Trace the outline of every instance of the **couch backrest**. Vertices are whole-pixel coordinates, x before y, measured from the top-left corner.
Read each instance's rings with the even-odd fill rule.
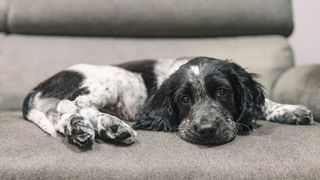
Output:
[[[266,36],[219,38],[189,39],[159,39],[149,38],[145,39],[125,38],[103,38],[99,37],[93,38],[79,37],[75,38],[65,37],[35,36],[25,35],[3,36],[4,44],[0,53],[0,110],[17,109],[21,108],[22,101],[30,89],[40,82],[62,69],[76,63],[111,64],[138,59],[153,58],[172,58],[184,56],[207,56],[225,59],[232,59],[248,69],[248,71],[261,74],[263,76],[259,80],[266,88],[268,95],[271,91],[275,80],[287,69],[293,66],[293,59],[291,50],[285,38],[278,36]]]
[[[293,29],[291,6],[291,0],[278,0],[274,1],[260,0],[107,0],[0,0],[0,31],[6,32],[0,35],[0,110],[20,109],[24,97],[36,84],[70,65],[77,63],[112,64],[136,59],[155,58],[174,58],[184,56],[209,56],[224,59],[232,59],[253,72],[257,72],[263,76],[259,80],[266,88],[267,93],[270,94],[275,80],[287,69],[293,66],[293,55],[285,37],[290,35]],[[48,35],[69,35],[67,36],[46,36]],[[88,37],[75,37],[82,34]]]
[[[0,19],[0,30],[4,29],[9,33],[39,34],[101,36],[120,36],[143,37],[209,37],[218,36],[241,35],[276,34],[285,36],[289,36],[292,31],[293,26],[291,6],[291,0],[179,0],[3,0],[2,9],[0,4],[0,16],[6,16]]]

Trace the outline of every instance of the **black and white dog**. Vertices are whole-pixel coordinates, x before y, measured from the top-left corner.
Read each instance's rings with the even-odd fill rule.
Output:
[[[187,58],[160,60],[146,60],[131,62],[114,66],[102,66],[81,64],[72,66],[65,70],[58,73],[35,87],[27,96],[23,104],[23,114],[24,118],[34,123],[54,138],[57,132],[65,135],[70,142],[81,147],[88,147],[96,137],[104,140],[128,144],[133,143],[137,133],[133,129],[140,129],[173,132],[177,132],[182,139],[196,144],[220,144],[230,142],[235,138],[237,133],[255,128],[256,119],[263,119],[276,122],[290,124],[310,124],[314,121],[311,112],[303,106],[279,104],[265,98],[261,85],[254,80],[254,75],[247,72],[241,67],[233,62],[206,57],[199,57],[195,58]],[[135,121],[133,128],[123,121]]]

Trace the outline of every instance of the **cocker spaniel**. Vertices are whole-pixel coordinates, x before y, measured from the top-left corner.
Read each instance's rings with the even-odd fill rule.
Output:
[[[81,147],[87,147],[93,144],[94,139],[98,138],[108,141],[127,144],[132,144],[135,140],[137,134],[134,129],[150,130],[172,132],[177,132],[181,138],[189,142],[200,144],[222,144],[232,141],[238,133],[255,129],[257,119],[289,124],[310,124],[314,121],[311,112],[303,106],[279,104],[265,98],[261,85],[254,79],[255,75],[249,73],[234,62],[206,57],[198,57],[196,58],[185,58],[161,60],[144,60],[126,63],[114,66],[103,66],[80,64],[72,66],[65,70],[60,72],[36,86],[26,97],[23,104],[23,117],[39,126],[44,131],[54,137],[59,133],[63,134],[72,143]],[[132,128],[123,121],[136,121]]]

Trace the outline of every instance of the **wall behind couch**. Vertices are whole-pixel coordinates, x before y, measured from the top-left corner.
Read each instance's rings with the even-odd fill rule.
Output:
[[[295,60],[297,65],[317,63],[320,64],[320,18],[320,10],[319,12],[320,4],[320,0],[293,0],[294,17],[294,21],[295,25],[294,31],[290,39],[291,44],[294,49],[295,56]]]

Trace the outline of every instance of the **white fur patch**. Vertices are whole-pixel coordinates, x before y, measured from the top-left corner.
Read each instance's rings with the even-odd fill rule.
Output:
[[[28,117],[27,118],[32,122],[38,126],[44,131],[53,137],[56,137],[56,131],[52,123],[45,115],[45,114],[37,110],[33,109],[28,113]]]
[[[191,66],[191,69],[195,75],[199,75],[200,74],[200,70],[198,66]]]
[[[69,100],[63,99],[65,100],[61,100],[57,106],[56,111],[57,109],[57,112],[61,113],[65,114],[63,113],[67,113],[71,114],[76,113],[77,109],[77,108],[74,103],[73,103]]]
[[[34,109],[35,109],[41,112],[46,112],[52,108],[53,108],[58,104],[60,100],[55,98],[45,98],[41,97],[42,92],[39,92],[35,95],[33,105],[34,103]]]

